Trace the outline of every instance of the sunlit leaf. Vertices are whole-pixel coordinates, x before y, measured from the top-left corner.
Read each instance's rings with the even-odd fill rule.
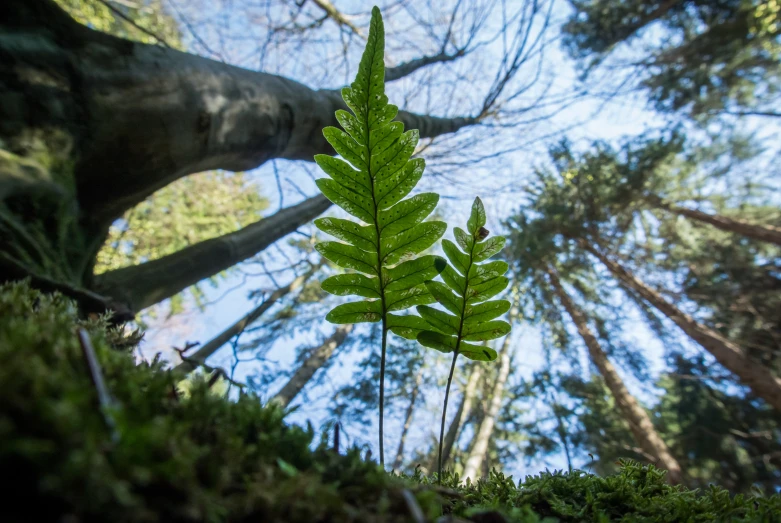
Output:
[[[442,311],[423,305],[417,307],[417,310],[421,317],[430,323],[432,327],[445,334],[452,335],[457,335],[459,332],[460,323],[459,318],[446,312]]]
[[[326,320],[332,323],[338,324],[368,322],[375,322],[380,321],[382,314],[381,300],[369,301],[364,300],[359,302],[352,302],[339,305],[330,311],[326,316]]]
[[[405,315],[387,314],[387,320],[389,329],[395,334],[406,339],[415,340],[420,332],[431,329],[430,325],[420,317],[415,315]]]
[[[380,291],[379,280],[376,278],[369,278],[361,274],[341,274],[327,278],[322,283],[322,289],[332,294],[341,296],[352,295],[356,295],[371,298],[380,298]]]
[[[463,328],[462,333],[462,339],[469,341],[486,341],[498,338],[507,334],[510,332],[510,324],[504,321],[499,320],[497,321],[491,321],[476,323],[466,323]]]
[[[403,290],[423,283],[434,278],[438,274],[447,267],[446,260],[438,256],[426,255],[415,259],[407,261],[385,271],[384,276],[386,280],[385,290],[390,291]]]
[[[409,289],[395,291],[389,291],[385,293],[385,305],[387,311],[394,311],[403,310],[413,306],[430,304],[435,302],[434,298],[423,284]]]

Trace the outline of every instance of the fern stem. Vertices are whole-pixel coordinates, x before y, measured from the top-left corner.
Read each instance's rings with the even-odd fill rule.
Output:
[[[438,463],[438,484],[441,485],[442,477],[442,472],[443,462],[442,458],[443,452],[443,446],[444,432],[446,420],[446,414],[449,394],[457,358],[458,356],[458,350],[454,351],[454,352],[449,374],[447,384],[442,417],[439,442]]]
[[[384,382],[386,357],[387,335],[388,331],[387,326],[387,320],[384,314],[383,320],[381,355],[380,382],[379,405],[379,443],[380,463],[384,468]]]

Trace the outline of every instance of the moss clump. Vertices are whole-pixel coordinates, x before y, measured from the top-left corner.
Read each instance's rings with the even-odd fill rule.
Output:
[[[312,450],[313,429],[285,425],[281,409],[263,406],[256,396],[244,394],[236,401],[228,401],[211,393],[204,380],[194,380],[187,399],[175,392],[180,377],[156,364],[136,364],[128,350],[118,349],[129,344],[118,331],[107,330],[105,318],[84,324],[90,334],[115,406],[109,413],[119,437],[115,439],[101,409],[74,329],[78,322],[74,304],[60,296],[40,294],[19,283],[0,287],[0,467],[8,480],[0,515],[3,521],[255,521],[259,522],[372,521],[414,521],[412,512],[419,508],[428,520],[435,521],[445,512],[456,521],[511,521],[534,523],[553,516],[565,521],[771,521],[781,510],[779,498],[733,498],[718,488],[702,494],[666,486],[660,471],[630,463],[616,476],[601,478],[582,473],[542,475],[527,479],[520,487],[500,474],[467,487],[457,487],[457,477],[446,478],[450,489],[437,488],[421,475],[404,478],[388,476],[375,464],[363,461],[356,449],[342,456],[321,445]]]

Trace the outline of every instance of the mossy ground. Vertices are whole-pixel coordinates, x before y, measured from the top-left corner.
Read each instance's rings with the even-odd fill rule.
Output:
[[[104,321],[81,322],[90,335],[115,407],[102,412],[75,329],[79,323],[74,305],[63,297],[40,294],[19,283],[0,287],[0,469],[5,477],[1,521],[101,521],[124,522],[245,521],[249,522],[452,521],[498,522],[581,521],[777,521],[781,512],[781,498],[744,498],[714,487],[704,493],[666,486],[661,471],[627,462],[619,475],[603,478],[581,472],[540,474],[518,483],[500,473],[469,487],[458,486],[456,477],[445,478],[444,487],[436,487],[430,477],[392,477],[354,450],[339,454],[324,444],[313,447],[314,430],[284,423],[284,412],[246,393],[233,402],[213,394],[204,381],[194,383],[187,398],[175,392],[180,378],[158,364],[136,364],[117,331],[108,330]]]

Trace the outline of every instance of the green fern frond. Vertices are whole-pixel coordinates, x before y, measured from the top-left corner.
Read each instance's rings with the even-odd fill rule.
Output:
[[[431,280],[425,283],[429,291],[446,312],[424,305],[418,306],[417,311],[434,329],[421,332],[417,338],[422,345],[447,353],[455,352],[473,360],[492,361],[497,358],[496,352],[488,347],[467,343],[474,341],[487,341],[509,334],[510,324],[497,318],[508,312],[511,303],[506,300],[486,301],[503,291],[510,281],[503,275],[508,269],[508,264],[503,261],[484,262],[499,252],[504,246],[505,238],[499,236],[487,239],[488,232],[485,228],[485,211],[480,199],[476,197],[467,226],[467,231],[456,227],[453,232],[459,246],[446,239],[442,241],[443,249],[450,262],[441,274],[444,283]]]
[[[424,284],[444,310],[435,309],[424,304],[417,307],[419,315],[432,326],[434,330],[424,330],[418,334],[417,339],[422,345],[453,355],[446,390],[440,432],[438,478],[441,483],[442,475],[442,450],[448,398],[457,359],[460,354],[477,361],[494,361],[497,357],[497,352],[486,345],[481,346],[468,342],[492,340],[508,334],[511,329],[510,324],[497,318],[508,312],[511,303],[506,300],[487,301],[507,288],[509,281],[503,274],[508,270],[508,264],[503,261],[484,262],[502,250],[505,242],[504,236],[487,239],[489,231],[485,229],[486,217],[484,207],[480,199],[476,198],[473,204],[466,231],[456,227],[453,232],[458,246],[449,240],[442,240],[442,247],[450,262],[441,273],[444,282],[428,281]]]
[[[327,198],[363,223],[337,218],[323,218],[314,221],[319,229],[341,240],[321,242],[315,246],[320,254],[340,267],[358,272],[332,276],[321,283],[324,290],[338,296],[355,295],[365,299],[338,305],[325,318],[333,323],[383,322],[382,361],[380,396],[380,433],[382,429],[383,376],[387,331],[414,340],[421,331],[432,328],[421,318],[413,315],[394,314],[414,306],[436,302],[424,283],[441,272],[447,264],[443,258],[430,255],[414,257],[432,246],[446,231],[446,223],[439,221],[424,221],[434,210],[440,197],[435,193],[423,193],[404,199],[414,188],[424,172],[424,159],[411,159],[419,139],[418,130],[405,131],[402,122],[393,121],[399,108],[389,103],[385,93],[384,30],[379,8],[372,9],[370,31],[355,81],[342,90],[342,97],[353,113],[339,109],[335,115],[344,131],[331,126],[324,129],[323,134],[341,158],[317,154],[315,161],[329,177],[317,180],[318,187]],[[379,454],[383,462],[382,436]]]

